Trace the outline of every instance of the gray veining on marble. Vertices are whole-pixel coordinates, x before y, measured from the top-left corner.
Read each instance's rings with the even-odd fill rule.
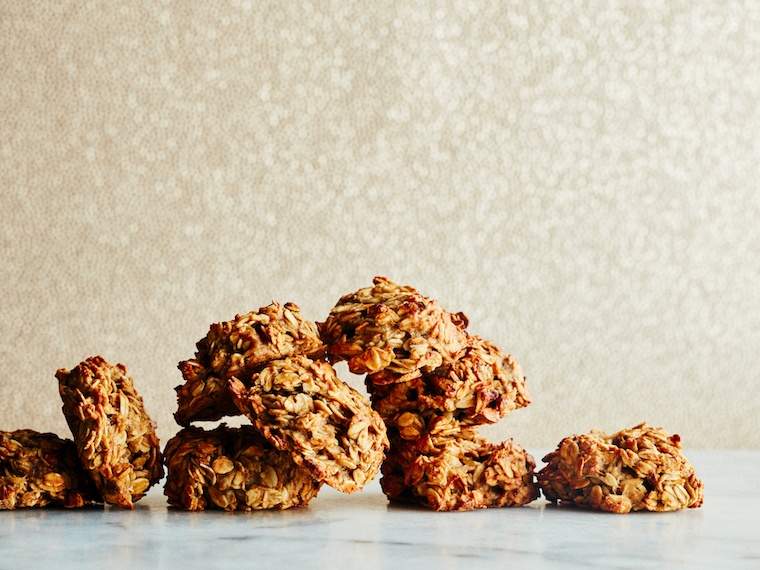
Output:
[[[492,510],[464,513],[433,513],[412,508],[388,506],[375,481],[364,493],[348,496],[326,488],[309,509],[256,514],[210,513],[186,513],[167,509],[160,489],[155,489],[131,512],[109,509],[78,510],[35,510],[0,513],[0,568],[19,569],[39,567],[78,568],[269,568],[282,569],[316,567],[369,570],[383,568],[624,568],[760,568],[760,531],[756,522],[760,499],[756,481],[760,466],[760,452],[735,451],[688,453],[706,483],[706,500],[703,509],[658,515],[645,513],[619,516],[553,507],[540,500],[528,508]]]

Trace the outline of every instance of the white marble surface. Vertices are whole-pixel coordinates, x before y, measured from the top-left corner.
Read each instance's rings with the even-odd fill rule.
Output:
[[[417,509],[388,506],[375,481],[363,494],[345,496],[326,488],[307,510],[252,514],[190,513],[168,510],[160,489],[155,489],[131,512],[109,509],[71,511],[57,510],[35,510],[0,513],[0,568],[19,569],[34,567],[83,568],[275,568],[282,569],[316,567],[369,570],[376,568],[583,568],[760,568],[760,532],[758,528],[760,452],[729,451],[688,453],[706,483],[706,500],[703,509],[665,514],[610,515],[550,506],[541,500],[523,509],[497,509],[466,513],[433,513]]]

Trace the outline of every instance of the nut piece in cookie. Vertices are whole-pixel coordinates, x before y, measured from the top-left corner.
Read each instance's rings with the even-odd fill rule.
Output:
[[[87,504],[101,501],[88,474],[81,468],[74,443],[70,440],[64,440],[51,433],[41,433],[30,430],[18,430],[11,432],[0,432],[0,510],[10,510],[29,507],[60,506],[71,508],[81,507]]]
[[[135,389],[125,366],[121,364],[112,365],[99,355],[87,359],[71,370],[60,369],[56,372],[66,420],[72,432],[82,466],[89,472],[97,488],[106,502],[125,508],[133,508],[133,503],[143,497],[150,487],[161,479],[163,475],[159,443],[154,424],[145,411],[142,398]]]
[[[249,387],[236,379],[230,380],[229,388],[239,409],[246,415],[269,442],[279,449],[288,451],[296,462],[307,468],[313,477],[343,492],[350,493],[360,489],[377,474],[388,444],[385,426],[380,417],[371,407],[367,398],[339,379],[329,363],[301,356],[296,356],[271,362],[252,376]]]
[[[297,305],[293,303],[274,303],[254,311],[238,315],[233,320],[212,324],[207,335],[196,344],[197,351],[193,359],[180,362],[178,366],[185,383],[176,387],[178,406],[175,418],[180,425],[187,425],[193,421],[213,421],[226,416],[240,415],[227,392],[227,380],[233,376],[245,382],[255,370],[269,361],[296,354],[309,355],[319,355],[324,349],[315,324],[303,318]]]
[[[278,510],[306,506],[318,493],[321,483],[312,478],[308,471],[294,462],[289,453],[275,449],[251,425],[235,429],[222,425],[209,432],[196,427],[184,428],[167,443],[164,453],[167,469],[167,479],[164,491],[170,505],[192,511],[219,509],[230,511],[247,511],[269,509]]]
[[[461,511],[485,508],[522,506],[537,498],[538,490],[534,482],[534,460],[525,450],[511,440],[496,444],[489,442],[471,429],[462,429],[448,418],[441,418],[425,436],[415,440],[392,439],[391,449],[382,467],[381,487],[390,500],[421,505],[437,511]]]
[[[465,346],[467,338],[467,318],[461,313],[452,314],[446,311],[434,300],[424,296],[412,287],[399,285],[384,277],[374,277],[373,286],[342,296],[324,322],[318,324],[322,338],[327,345],[328,356],[332,362],[347,360],[349,369],[356,374],[371,373],[386,369],[400,376],[399,382],[417,376],[420,369],[431,370],[441,365],[444,359],[451,357]]]
[[[565,438],[559,443],[557,450],[548,454],[543,459],[547,464],[537,475],[544,496],[549,500],[620,514],[641,510],[654,511],[670,511],[701,507],[703,500],[703,483],[696,475],[694,468],[681,453],[680,436],[670,435],[661,428],[656,428],[643,423],[636,426],[608,435],[598,431]]]
[[[447,361],[441,366],[410,380],[397,382],[398,375],[387,369],[367,376],[366,382],[373,406],[388,424],[397,424],[399,416],[405,412],[412,412],[427,417],[450,413],[464,426],[470,426],[494,423],[515,409],[527,406],[530,402],[521,368],[512,356],[501,351],[493,344],[476,336],[472,336],[463,350],[456,354],[454,360]]]

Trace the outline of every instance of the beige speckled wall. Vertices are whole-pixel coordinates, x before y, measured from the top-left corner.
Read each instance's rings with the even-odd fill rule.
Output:
[[[551,446],[563,435],[596,426],[611,430],[644,419],[681,433],[689,447],[760,447],[760,5],[756,2],[452,2],[434,7],[425,3],[157,2],[30,2],[0,0],[0,161],[2,277],[0,287],[0,429],[27,427],[65,432],[53,372],[94,352],[128,364],[164,439],[176,430],[172,420],[178,360],[188,357],[210,323],[276,299],[297,301],[309,317],[320,320],[342,293],[368,284],[375,273],[413,284],[470,317],[472,329],[513,351],[527,372],[535,403],[487,431],[491,436],[514,435],[526,446]]]

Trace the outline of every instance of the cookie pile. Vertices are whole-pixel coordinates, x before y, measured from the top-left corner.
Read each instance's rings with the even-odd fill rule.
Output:
[[[410,286],[401,286],[383,277],[375,277],[373,286],[342,296],[319,329],[331,361],[346,361],[351,372],[365,375],[373,407],[385,421],[391,445],[382,468],[381,486],[389,499],[418,504],[441,511],[525,505],[539,496],[533,474],[535,463],[527,452],[511,440],[497,444],[491,443],[477,433],[477,427],[498,421],[509,413],[530,403],[521,369],[514,358],[486,340],[467,332],[468,320],[462,313],[451,313]]]
[[[324,358],[324,348],[315,324],[302,318],[298,305],[273,303],[256,311],[236,316],[233,320],[211,325],[208,334],[197,343],[195,357],[178,365],[185,382],[176,388],[178,407],[175,418],[181,426],[202,420],[210,421],[229,416],[245,415],[252,424],[237,430],[222,424],[210,432],[191,426],[184,429],[168,442],[165,451],[168,475],[165,492],[171,505],[190,510],[212,508],[228,510],[282,509],[306,505],[317,493],[323,482],[347,494],[359,490],[378,473],[387,444],[385,425],[366,398],[337,377],[334,369]]]
[[[0,432],[0,509],[51,506],[77,507],[104,502],[124,508],[133,508],[134,502],[142,498],[150,487],[162,478],[163,470],[159,442],[155,432],[155,425],[145,411],[142,399],[135,389],[133,381],[122,364],[112,365],[99,355],[86,359],[71,370],[59,369],[56,374],[65,417],[73,435],[73,441],[60,438],[54,434],[23,430]]]
[[[324,483],[344,493],[357,492],[382,471],[381,486],[388,499],[445,511],[528,505],[542,493],[549,501],[615,513],[676,510],[702,506],[703,484],[681,451],[680,437],[643,423],[610,435],[597,431],[563,438],[536,476],[534,459],[513,440],[492,444],[477,431],[530,404],[525,377],[515,358],[489,341],[469,332],[467,316],[450,312],[416,290],[377,276],[372,285],[341,297],[324,322],[316,324],[303,318],[298,305],[274,303],[214,325],[196,345],[195,356],[178,364],[184,382],[176,388],[178,406],[174,416],[181,429],[167,444],[162,457],[155,428],[124,364],[111,364],[98,355],[88,358],[72,369],[56,371],[64,415],[74,440],[28,430],[0,432],[0,510],[48,506],[80,507],[100,502],[131,509],[163,475],[162,458],[168,471],[164,491],[171,506],[193,511],[216,509],[231,511],[276,510],[307,506]],[[331,363],[346,361],[351,372],[364,375],[369,400],[338,377]],[[191,423],[244,415],[251,425],[203,429]]]

